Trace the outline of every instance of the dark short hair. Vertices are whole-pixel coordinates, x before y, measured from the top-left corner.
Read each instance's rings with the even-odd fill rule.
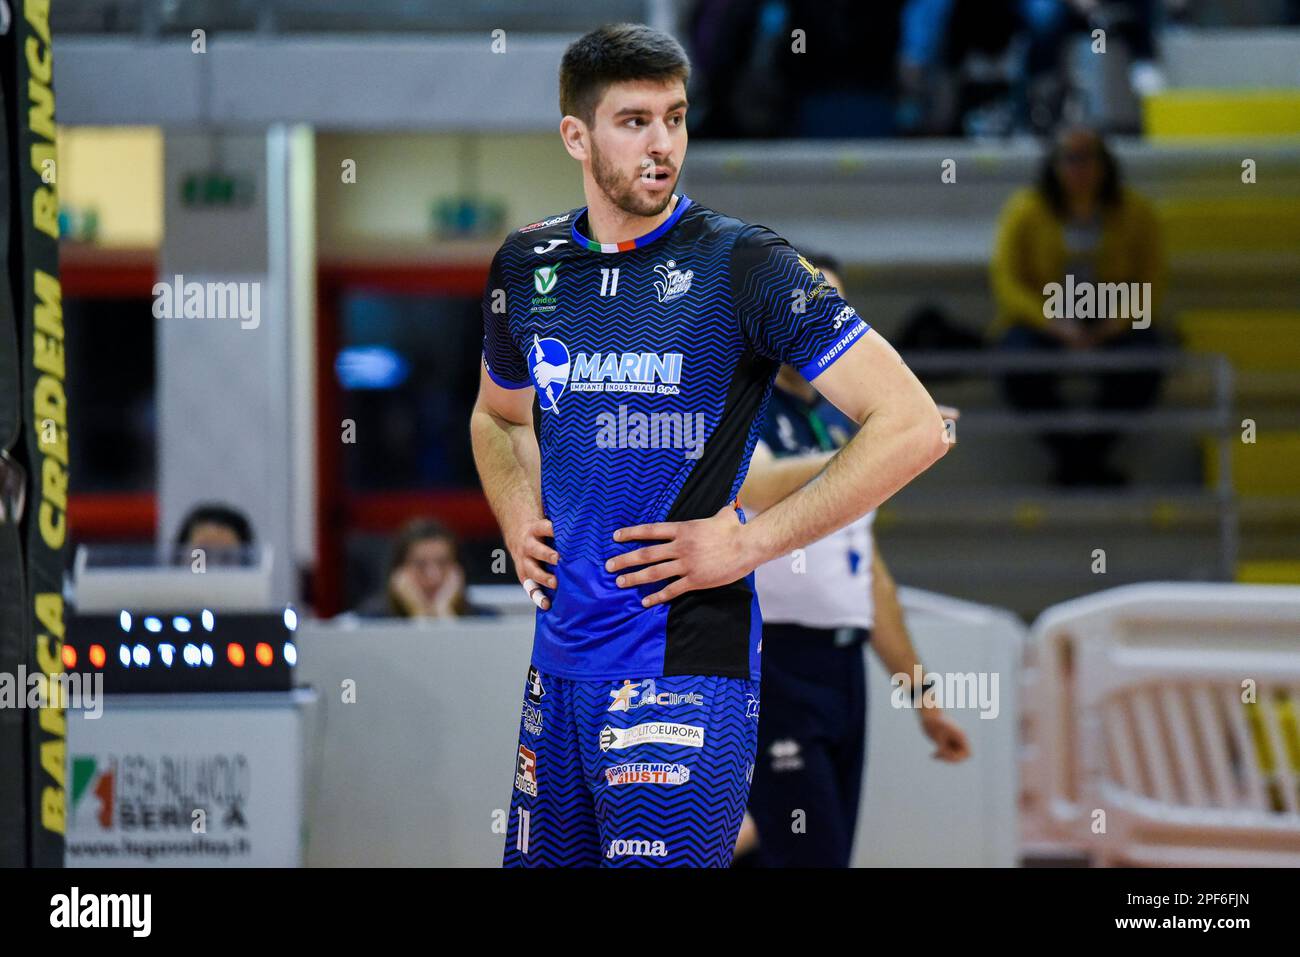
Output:
[[[608,87],[613,83],[640,80],[688,82],[690,72],[689,60],[681,45],[668,34],[641,24],[620,23],[602,26],[584,35],[569,45],[562,57],[559,80],[561,113],[581,118],[589,126],[594,123],[596,107]]]
[[[194,507],[186,516],[182,523],[176,539],[177,546],[184,546],[188,541],[196,526],[203,524],[215,524],[229,528],[237,537],[243,546],[251,545],[253,539],[252,528],[247,518],[240,512],[232,507],[218,503],[204,503]]]

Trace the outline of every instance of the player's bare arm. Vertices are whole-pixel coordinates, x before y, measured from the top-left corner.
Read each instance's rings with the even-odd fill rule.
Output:
[[[775,457],[765,443],[758,441],[755,446],[749,467],[739,496],[742,504],[751,511],[763,511],[794,492],[817,476],[829,462],[835,452],[818,452],[804,455]],[[957,420],[961,414],[956,408],[940,405],[937,409],[945,420]],[[948,444],[956,444],[954,432]]]
[[[870,331],[813,382],[818,391],[862,426],[852,439],[835,455],[816,478],[760,514],[754,521],[741,525],[729,505],[710,518],[678,523],[661,522],[616,530],[613,537],[620,542],[650,540],[662,543],[636,549],[607,561],[609,571],[648,566],[617,577],[619,587],[631,587],[676,577],[676,581],[642,600],[647,608],[687,592],[720,586],[742,578],[760,564],[827,535],[878,506],[940,458],[947,449],[943,419],[932,398],[887,341]]]
[[[530,580],[554,589],[557,584],[556,578],[544,564],[556,565],[560,555],[544,540],[553,537],[552,525],[543,515],[540,488],[540,453],[533,427],[532,405],[534,392],[530,389],[506,389],[494,383],[485,370],[481,370],[479,391],[471,418],[471,438],[474,457],[485,494],[501,529],[519,579],[542,610],[549,608],[549,599],[538,590],[529,588]]]
[[[835,452],[821,452],[777,458],[761,440],[755,446],[748,471],[740,492],[740,500],[745,507],[754,511],[761,511],[770,507],[816,477],[826,467]]]

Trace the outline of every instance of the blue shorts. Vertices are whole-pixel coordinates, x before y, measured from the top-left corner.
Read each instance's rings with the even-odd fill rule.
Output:
[[[505,867],[658,866],[728,867],[745,808],[758,744],[759,682],[725,677],[676,676],[624,681],[582,681],[551,676],[530,667],[525,687],[504,861]]]

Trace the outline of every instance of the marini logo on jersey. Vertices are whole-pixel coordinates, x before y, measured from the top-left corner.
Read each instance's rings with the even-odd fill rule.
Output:
[[[568,347],[556,338],[539,338],[536,333],[528,354],[530,371],[542,409],[558,413],[558,402],[563,392],[639,392],[667,395],[678,395],[682,377],[683,353],[621,352],[580,352],[571,357]]]
[[[675,260],[670,260],[663,264],[654,266],[654,270],[661,278],[654,281],[654,285],[660,302],[665,303],[681,297],[687,293],[690,289],[693,277],[693,270],[682,271],[676,268]]]
[[[570,357],[567,347],[557,339],[550,338],[542,339],[534,334],[534,342],[529,354],[530,375],[539,397],[539,403],[544,410],[558,412],[558,400],[567,387],[570,371]]]

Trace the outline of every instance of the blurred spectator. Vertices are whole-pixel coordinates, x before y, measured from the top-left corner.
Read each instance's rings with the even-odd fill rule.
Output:
[[[371,596],[356,609],[356,614],[365,617],[445,618],[493,615],[493,610],[470,604],[465,593],[465,573],[459,562],[456,537],[443,525],[434,519],[415,519],[404,526],[394,543],[387,571],[385,589]]]
[[[1048,285],[1059,283],[1066,289],[1083,289],[1085,284],[1142,283],[1147,321],[1158,314],[1164,268],[1159,225],[1151,203],[1122,185],[1117,161],[1094,130],[1077,127],[1063,130],[1044,159],[1038,185],[1014,193],[1001,213],[991,267],[991,282],[997,306],[996,331],[1002,348],[1014,352],[1112,350],[1160,346],[1154,324],[1134,329],[1132,314],[1090,318],[1048,316]],[[1054,480],[1061,485],[1116,485],[1125,481],[1107,462],[1117,436],[1112,433],[1051,433],[1043,436],[1056,461]],[[1097,392],[1090,406],[1103,411],[1140,410],[1154,404],[1162,377],[1157,370],[1134,370],[1092,376]],[[1062,375],[1051,373],[1007,374],[1002,382],[1007,400],[1018,409],[1034,411],[1059,410],[1066,406],[1061,391]]]
[[[897,134],[895,111],[897,67],[905,0],[875,0],[870,4],[855,0],[788,0],[788,27],[785,32],[786,49],[790,50],[790,30],[803,29],[807,40],[806,52],[787,56],[789,78],[796,103],[794,127],[784,135],[801,138],[856,137],[885,137]]]
[[[878,0],[871,4],[845,0],[701,0],[693,7],[687,30],[693,64],[691,130],[703,137],[876,137],[895,134],[896,70],[904,0]]]
[[[787,80],[782,68],[783,53],[788,51],[788,35],[785,31],[787,12],[783,2],[757,3],[746,0],[701,0],[694,6],[687,29],[692,62],[690,128],[693,135],[713,138],[779,137],[784,123],[788,125],[791,106]]]
[[[1155,62],[1155,25],[1161,13],[1160,0],[1019,0],[1020,12],[1029,38],[1025,58],[1025,101],[1022,105],[1031,129],[1049,129],[1062,116],[1062,106],[1069,84],[1064,72],[1066,43],[1073,37],[1091,35],[1094,30],[1103,30],[1108,43],[1120,40],[1130,56],[1129,81],[1135,95],[1142,97],[1160,92],[1165,86],[1165,77]]]
[[[253,542],[253,533],[248,519],[240,512],[232,507],[218,503],[203,503],[193,508],[182,521],[176,540],[178,559],[183,563],[192,560],[194,549],[202,550],[206,561],[214,561],[218,563],[237,564],[243,559]]]
[[[1114,110],[1092,100],[1078,74],[1085,66],[1067,56],[1073,42],[1092,42],[1094,30],[1104,31],[1108,51],[1124,49],[1132,93],[1138,98],[1160,92],[1167,83],[1156,59],[1157,36],[1167,19],[1185,13],[1186,0],[874,0],[696,0],[685,27],[693,63],[691,133],[707,138],[848,138],[904,135],[1003,136],[1019,131],[1048,131],[1067,118],[1123,123]]]

